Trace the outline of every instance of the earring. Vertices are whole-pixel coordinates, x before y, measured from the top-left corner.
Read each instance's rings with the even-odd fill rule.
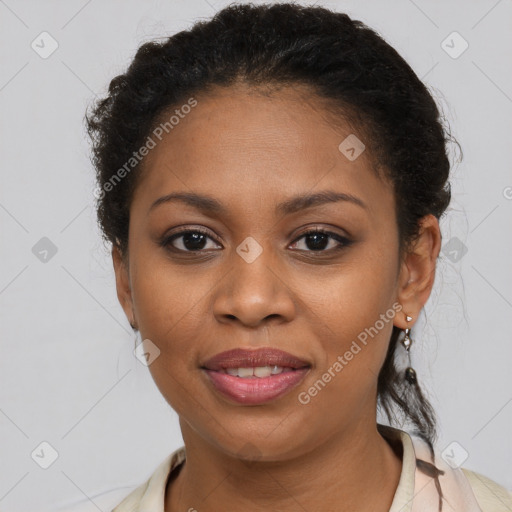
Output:
[[[409,364],[404,373],[404,377],[410,384],[414,384],[417,382],[417,378],[415,370],[412,367],[410,353],[410,348],[413,341],[410,337],[410,333],[411,329],[406,327],[405,331],[405,335],[401,341],[401,342],[405,349],[407,353]],[[413,319],[408,315],[405,316],[408,323]]]

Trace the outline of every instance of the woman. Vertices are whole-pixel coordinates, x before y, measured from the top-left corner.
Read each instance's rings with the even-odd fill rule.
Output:
[[[144,43],[126,73],[111,80],[108,96],[87,116],[98,180],[98,216],[106,240],[111,243],[118,297],[128,319],[144,341],[138,348],[163,396],[178,413],[185,446],[166,457],[148,481],[128,495],[113,511],[173,512],[178,511],[258,510],[307,511],[511,510],[512,496],[505,488],[436,454],[436,416],[422,392],[414,368],[397,364],[414,346],[411,330],[431,292],[441,241],[439,220],[450,202],[448,138],[433,98],[406,62],[377,34],[362,23],[323,8],[277,5],[233,5],[161,43]],[[412,433],[376,422],[378,407],[393,421],[397,412],[408,418]]]

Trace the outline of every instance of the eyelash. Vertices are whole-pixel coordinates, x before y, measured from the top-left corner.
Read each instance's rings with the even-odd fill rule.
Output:
[[[323,254],[341,250],[351,245],[353,241],[341,235],[322,228],[314,228],[301,234],[292,242],[292,246],[308,235],[320,233],[327,235],[339,243],[340,245],[331,249],[314,251],[315,250],[298,250],[303,252],[310,253]],[[184,229],[169,236],[163,238],[160,243],[161,246],[175,252],[194,254],[210,251],[207,249],[203,249],[195,251],[179,249],[171,245],[173,241],[186,234],[195,233],[199,233],[208,237],[217,243],[207,230],[199,228],[193,229]]]

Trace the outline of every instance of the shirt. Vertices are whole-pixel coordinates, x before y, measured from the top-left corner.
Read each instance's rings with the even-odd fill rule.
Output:
[[[445,473],[438,476],[443,496],[443,512],[512,512],[512,492],[486,477],[478,473],[456,465],[450,458],[457,459],[457,454],[452,450],[445,454],[445,458],[451,462],[450,466],[435,449],[435,466]],[[438,512],[439,496],[434,479],[421,471],[417,466],[417,459],[432,463],[428,445],[420,438],[396,428],[380,425],[382,434],[390,440],[402,444],[402,469],[398,485],[389,512]],[[159,465],[147,481],[130,492],[111,512],[164,512],[164,501],[167,482],[171,473],[179,470],[186,457],[185,447],[183,446],[166,457]]]

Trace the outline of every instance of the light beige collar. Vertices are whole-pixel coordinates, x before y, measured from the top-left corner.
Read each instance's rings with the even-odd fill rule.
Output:
[[[437,512],[439,508],[439,495],[433,478],[421,471],[416,464],[417,459],[432,463],[429,447],[422,439],[416,436],[410,436],[407,432],[391,427],[384,427],[386,437],[400,439],[403,447],[403,456],[402,471],[398,486],[389,512]],[[445,473],[438,477],[443,496],[442,510],[448,512],[482,512],[472,490],[470,483],[460,468],[453,468],[449,466],[435,449],[435,466]]]
[[[389,512],[438,512],[438,493],[433,479],[419,470],[416,465],[417,458],[431,463],[429,449],[425,442],[417,437],[411,437],[407,432],[388,426],[383,426],[383,434],[390,439],[398,439],[402,443],[403,451],[402,471],[397,489]],[[185,447],[181,447],[166,457],[154,472],[147,482],[137,488],[111,512],[164,512],[165,490],[169,474],[183,462],[186,456]],[[475,498],[468,480],[460,468],[452,469],[436,452],[436,467],[445,473],[439,476],[439,480],[443,494],[443,512],[482,512]]]

